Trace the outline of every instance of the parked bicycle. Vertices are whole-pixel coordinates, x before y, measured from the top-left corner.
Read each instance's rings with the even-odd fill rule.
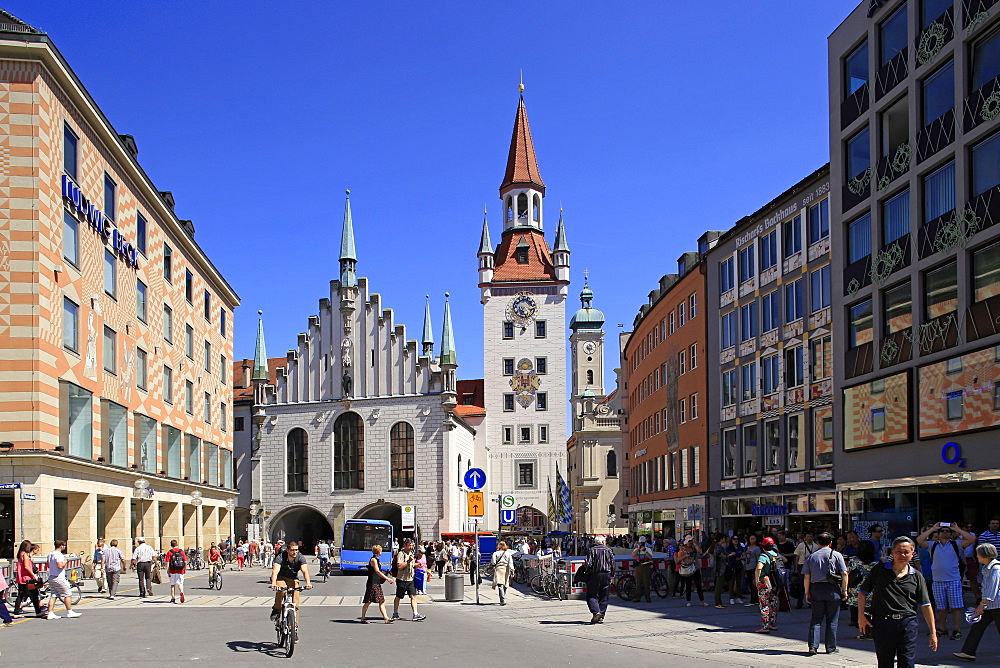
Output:
[[[618,596],[625,601],[634,601],[637,597],[638,591],[635,579],[628,569],[620,567],[615,571],[613,579],[613,585]]]
[[[190,570],[201,570],[205,568],[205,562],[201,554],[201,550],[196,550],[192,548],[188,550],[188,563],[187,568]]]
[[[275,591],[286,591],[281,612],[275,623],[278,645],[284,648],[286,657],[292,657],[295,644],[298,639],[297,612],[294,600],[294,592],[303,591],[305,587],[277,587]]]
[[[529,570],[527,560],[522,559],[522,553],[515,553],[514,558],[514,568],[512,578],[517,584],[526,584],[528,581]]]
[[[652,590],[661,598],[665,598],[670,594],[669,581],[663,570],[659,569],[658,564],[654,562],[654,570],[651,576],[650,585]]]

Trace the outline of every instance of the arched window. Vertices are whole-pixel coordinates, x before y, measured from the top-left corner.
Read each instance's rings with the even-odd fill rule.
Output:
[[[617,469],[617,463],[616,454],[614,450],[609,450],[606,460],[607,464],[607,477],[617,477],[618,474]]]
[[[509,195],[506,199],[505,216],[505,221],[509,222],[513,221],[513,214],[512,199]]]
[[[520,219],[527,219],[528,215],[528,199],[526,193],[520,193],[517,198],[517,217]]]
[[[364,489],[364,426],[361,418],[357,413],[344,413],[337,419],[334,426],[334,489]]]
[[[296,428],[289,432],[286,438],[286,460],[287,482],[287,492],[308,492],[308,436],[305,430],[300,428]]]
[[[533,208],[532,217],[533,221],[538,222],[540,219],[540,198],[537,194],[533,196]]]
[[[590,385],[594,383],[594,374],[593,370],[587,370],[587,384]]]
[[[391,488],[414,488],[414,432],[412,426],[404,421],[391,426],[390,436]]]

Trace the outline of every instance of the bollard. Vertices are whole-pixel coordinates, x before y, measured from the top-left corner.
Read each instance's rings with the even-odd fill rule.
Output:
[[[464,601],[464,587],[465,585],[464,576],[460,574],[447,573],[445,576],[445,601]]]

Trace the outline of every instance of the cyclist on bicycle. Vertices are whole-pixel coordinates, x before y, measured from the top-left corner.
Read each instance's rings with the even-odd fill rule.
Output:
[[[317,546],[317,554],[319,561],[319,570],[320,574],[324,573],[328,567],[330,550],[330,546],[325,540],[321,540]]]
[[[217,568],[224,567],[225,562],[221,551],[213,541],[208,553],[208,557],[209,581],[213,580]]]
[[[298,579],[300,571],[305,583],[304,588],[311,590],[312,586],[305,557],[300,554],[298,541],[289,541],[284,551],[275,557],[270,580],[270,588],[277,590],[280,585],[291,588],[298,586]],[[278,621],[285,595],[285,591],[276,591],[270,617],[272,621]],[[297,611],[299,604],[299,592],[295,590],[293,600]]]

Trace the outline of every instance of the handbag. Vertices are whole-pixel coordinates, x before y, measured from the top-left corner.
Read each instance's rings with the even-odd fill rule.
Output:
[[[162,584],[162,578],[159,566],[152,568],[151,578],[152,584]]]
[[[691,564],[685,565],[681,565],[678,570],[678,573],[683,577],[689,577],[693,575],[697,569],[696,563],[692,562]]]
[[[579,567],[574,575],[573,580],[573,584],[577,585],[585,583],[589,576],[590,572],[589,568],[585,563]]]

